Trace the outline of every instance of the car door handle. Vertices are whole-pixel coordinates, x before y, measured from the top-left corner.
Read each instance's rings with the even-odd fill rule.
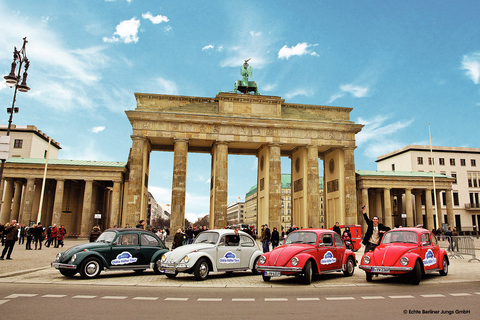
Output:
[[[237,248],[236,251],[241,251],[242,249],[241,248]]]

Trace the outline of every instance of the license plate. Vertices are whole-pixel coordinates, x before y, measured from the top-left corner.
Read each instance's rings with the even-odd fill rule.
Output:
[[[175,274],[175,270],[173,269],[163,269],[164,273],[169,274]]]
[[[390,271],[391,270],[387,267],[372,267],[371,270],[371,272],[376,272],[389,273]]]
[[[264,275],[266,276],[277,277],[281,276],[281,272],[277,271],[264,271]]]

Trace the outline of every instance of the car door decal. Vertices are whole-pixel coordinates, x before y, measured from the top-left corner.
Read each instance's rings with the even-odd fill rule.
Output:
[[[336,262],[336,258],[334,257],[332,252],[331,251],[327,251],[324,255],[323,259],[320,260],[320,263],[323,265],[332,264]]]
[[[112,260],[111,263],[113,265],[123,265],[137,262],[137,258],[132,257],[131,253],[125,251],[117,255],[116,259]]]
[[[239,263],[240,261],[240,259],[236,257],[236,256],[233,252],[229,251],[223,257],[219,259],[219,263],[223,263],[227,264],[234,263]]]
[[[434,254],[432,250],[430,249],[428,249],[425,255],[425,259],[423,260],[424,266],[430,266],[436,264],[437,260],[434,256]]]

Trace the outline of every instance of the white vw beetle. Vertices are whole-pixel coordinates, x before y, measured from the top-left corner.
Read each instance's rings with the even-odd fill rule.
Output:
[[[227,229],[215,229],[200,233],[196,238],[193,244],[181,246],[171,251],[166,253],[156,262],[158,270],[169,278],[173,278],[180,272],[194,274],[196,280],[203,280],[207,279],[210,271],[215,272],[229,272],[251,270],[253,274],[259,274],[256,268],[258,259],[262,254],[253,238],[245,232],[239,231],[236,235],[235,230]]]

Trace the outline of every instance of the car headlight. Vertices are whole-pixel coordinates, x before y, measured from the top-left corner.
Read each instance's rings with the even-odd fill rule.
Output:
[[[165,262],[167,258],[166,257],[164,253],[161,257],[161,261],[164,262]]]
[[[293,266],[297,266],[299,262],[299,259],[297,257],[293,257],[291,260],[291,265]]]
[[[71,264],[73,264],[76,260],[77,256],[76,258],[76,254],[74,254],[71,258],[69,262]]]
[[[363,259],[363,263],[365,264],[369,264],[370,262],[370,257],[368,256],[364,256]]]
[[[190,259],[188,255],[187,255],[182,259],[184,263],[188,263]]]
[[[63,253],[57,253],[56,257],[56,261],[59,262],[61,258],[62,254]]]
[[[409,261],[410,260],[406,257],[402,257],[400,260],[400,264],[403,266],[404,266],[408,265]]]
[[[266,260],[266,258],[263,254],[259,259],[259,263],[261,264],[265,264]]]

